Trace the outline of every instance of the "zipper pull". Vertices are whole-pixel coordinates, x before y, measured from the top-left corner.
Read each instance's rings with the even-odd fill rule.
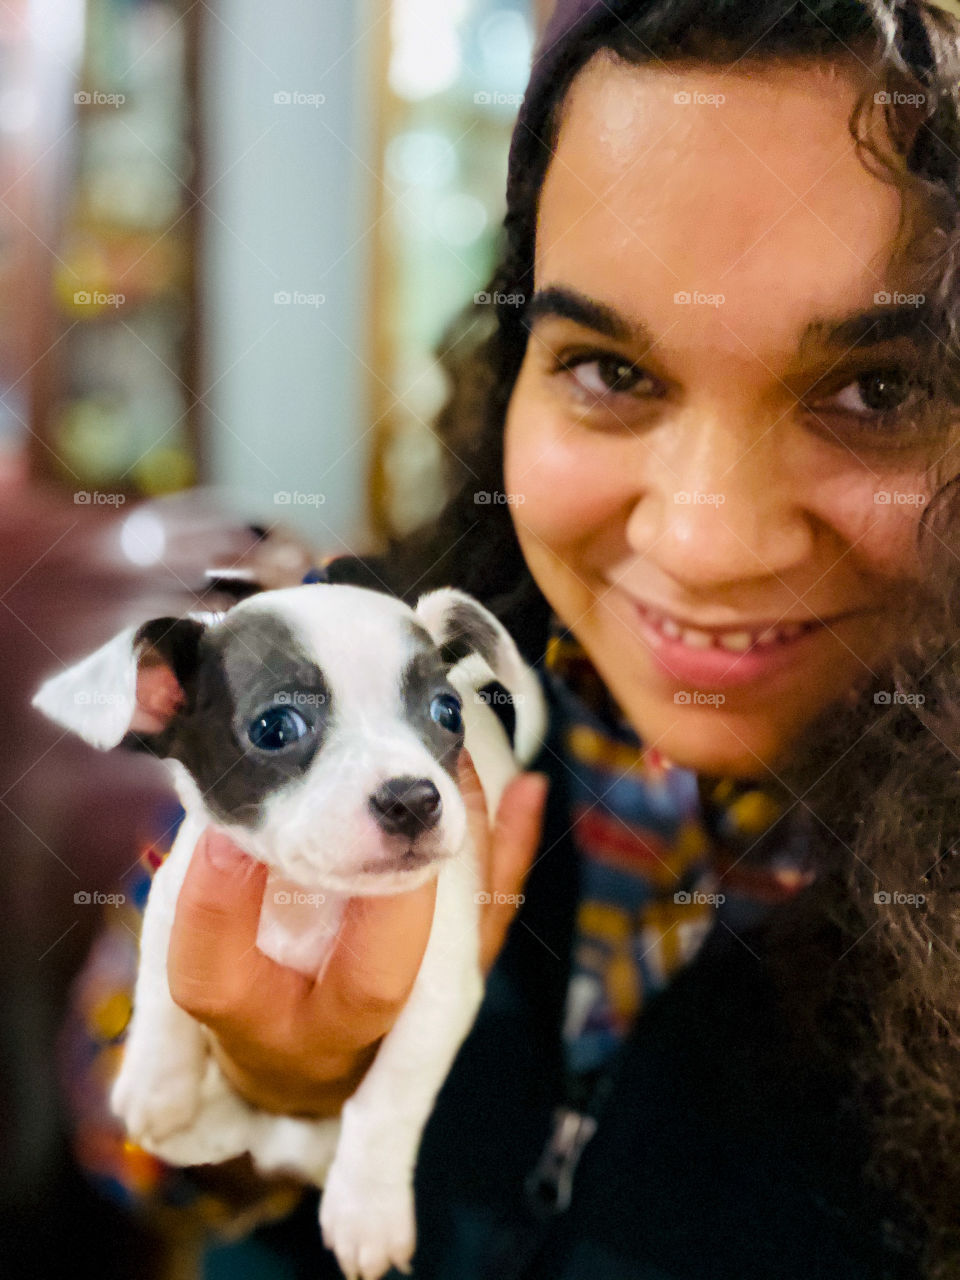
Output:
[[[554,1111],[553,1130],[536,1165],[525,1181],[525,1188],[529,1203],[540,1216],[547,1216],[564,1212],[570,1204],[574,1172],[583,1150],[597,1128],[597,1121],[594,1117],[562,1106]]]

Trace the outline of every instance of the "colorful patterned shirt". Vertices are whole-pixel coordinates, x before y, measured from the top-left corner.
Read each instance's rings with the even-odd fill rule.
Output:
[[[570,782],[572,835],[580,860],[581,889],[564,1028],[568,1070],[574,1075],[592,1075],[610,1059],[643,1008],[697,952],[708,931],[719,923],[738,933],[808,882],[800,833],[783,812],[783,803],[756,781],[700,780],[694,772],[675,766],[655,749],[645,748],[613,700],[578,640],[553,616],[544,663],[560,712]]]

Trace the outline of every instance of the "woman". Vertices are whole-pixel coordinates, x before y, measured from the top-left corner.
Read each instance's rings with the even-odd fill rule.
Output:
[[[506,793],[491,837],[469,760],[460,769],[494,894],[485,927],[488,996],[427,1127],[418,1168],[419,1277],[835,1278],[957,1274],[956,1173],[943,1153],[955,1131],[957,1025],[943,972],[924,972],[934,944],[912,874],[936,862],[949,889],[949,709],[918,701],[950,668],[915,658],[951,652],[950,553],[935,563],[923,548],[946,549],[949,524],[934,521],[955,473],[955,247],[958,197],[960,22],[937,7],[903,0],[655,0],[651,3],[563,3],[543,40],[512,143],[503,257],[487,289],[496,298],[490,333],[481,307],[451,335],[452,397],[438,424],[452,458],[452,500],[435,525],[377,559],[329,561],[329,578],[376,581],[413,599],[429,586],[455,582],[495,607],[542,670],[553,711],[552,736],[536,765],[552,783],[521,777]],[[174,998],[218,1033],[225,1067],[242,1093],[264,1106],[331,1115],[356,1084],[412,983],[430,925],[431,891],[354,904],[325,982],[315,991],[253,950],[263,871],[217,837],[202,843],[181,896],[169,963]],[[823,776],[816,813],[806,787]],[[953,939],[948,910],[934,922]]]

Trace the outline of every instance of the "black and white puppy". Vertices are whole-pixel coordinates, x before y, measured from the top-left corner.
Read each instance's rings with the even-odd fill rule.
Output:
[[[455,769],[464,744],[474,760],[491,816],[509,779],[537,753],[546,725],[540,685],[501,623],[474,599],[454,589],[432,590],[411,608],[395,597],[353,585],[303,585],[255,594],[223,613],[159,618],[126,629],[98,651],[44,683],[32,705],[103,750],[119,745],[144,747],[169,762],[186,815],[170,853],[155,875],[145,912],[133,1015],[110,1103],[134,1140],[167,1162],[182,1165],[219,1162],[248,1151],[262,1172],[291,1171],[322,1187],[321,1232],[348,1276],[375,1280],[392,1265],[407,1269],[415,1246],[412,1180],[422,1129],[482,997],[477,935],[481,884]],[[166,971],[168,943],[178,892],[198,838],[211,823],[269,868],[257,944],[268,955],[313,977],[322,973],[348,897],[399,892],[438,877],[435,915],[427,949],[410,998],[338,1121],[279,1116],[253,1108],[234,1091],[218,1067],[208,1031],[172,1001]],[[494,680],[505,689],[514,713],[513,745],[483,688]]]

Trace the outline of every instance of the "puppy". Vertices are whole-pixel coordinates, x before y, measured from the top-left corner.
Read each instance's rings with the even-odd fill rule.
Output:
[[[324,1239],[348,1276],[376,1280],[392,1265],[407,1270],[415,1247],[413,1172],[423,1126],[482,998],[477,919],[482,890],[455,769],[461,748],[469,748],[492,815],[508,780],[536,754],[545,730],[545,706],[538,680],[499,621],[470,596],[453,589],[432,590],[412,608],[390,595],[351,585],[315,584],[253,594],[224,613],[159,618],[128,628],[90,656],[44,683],[32,705],[102,750],[121,745],[148,750],[167,761],[186,814],[172,848],[154,878],[144,916],[134,1010],[110,1104],[135,1142],[173,1165],[216,1163],[248,1151],[262,1172],[291,1172],[323,1188],[319,1219]],[[427,949],[410,997],[338,1121],[285,1117],[258,1110],[236,1094],[216,1063],[209,1031],[172,1001],[165,963],[177,896],[198,838],[212,824],[269,868],[256,945],[267,955],[310,976],[321,977],[348,897],[409,890],[437,877],[436,908]],[[485,687],[493,681],[514,712],[513,745]]]

